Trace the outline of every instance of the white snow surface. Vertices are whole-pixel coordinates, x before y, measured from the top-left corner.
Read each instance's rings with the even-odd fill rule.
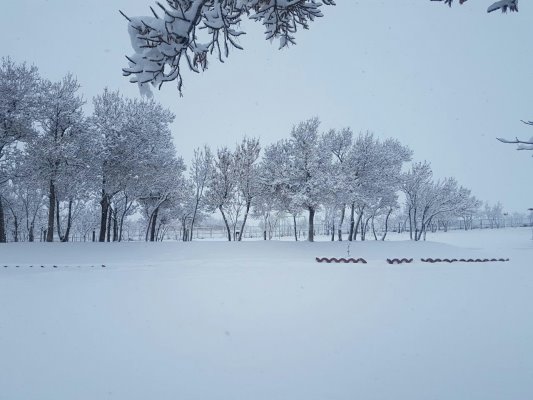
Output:
[[[533,242],[528,228],[428,234],[428,242],[413,243],[391,233],[389,242],[351,242],[350,256],[367,258],[369,264],[316,264],[315,256],[346,257],[347,242],[296,243],[283,241],[227,243],[219,242],[12,244],[0,246],[0,400],[192,399],[263,400],[288,399],[451,399],[456,400],[533,399]],[[418,258],[425,257],[510,257],[508,263],[450,264],[424,264]],[[387,265],[387,257],[415,257],[415,264]]]

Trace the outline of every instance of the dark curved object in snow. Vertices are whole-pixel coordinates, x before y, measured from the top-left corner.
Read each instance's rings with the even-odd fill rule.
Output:
[[[389,259],[387,257],[387,263],[390,264],[399,264],[408,263],[412,263],[413,259],[402,258],[402,259],[397,258]]]
[[[316,261],[320,263],[324,262],[327,263],[361,263],[366,264],[367,262],[365,259],[361,258],[356,259],[352,258],[347,258],[349,259],[343,258],[334,258],[336,257],[330,258],[324,257],[322,258],[316,257]]]
[[[444,258],[446,259],[434,258],[436,259],[430,258],[425,258],[427,259],[422,258],[421,260],[422,262],[431,263],[436,263],[445,262],[449,263],[458,262],[476,263],[485,262],[508,262],[509,258],[503,259],[505,258],[500,258],[498,259],[494,258],[490,259],[484,258],[486,259],[479,259],[481,258],[473,259],[471,258],[467,259],[461,258],[463,259],[452,259]]]

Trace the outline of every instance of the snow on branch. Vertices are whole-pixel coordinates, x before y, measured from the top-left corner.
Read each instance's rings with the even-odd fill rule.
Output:
[[[503,0],[493,3],[487,10],[488,13],[501,9],[501,10],[505,14],[508,10],[516,12],[518,11],[518,0]]]
[[[242,49],[238,38],[246,33],[239,28],[243,15],[264,25],[266,39],[280,39],[280,49],[296,42],[294,35],[299,28],[308,29],[310,22],[323,15],[320,9],[321,5],[335,5],[335,0],[166,0],[165,4],[156,1],[157,10],[150,6],[152,16],[130,17],[119,11],[128,20],[128,29],[134,54],[128,57],[129,66],[123,69],[123,76],[130,76],[130,81],[139,85],[142,94],[151,95],[149,85],[160,88],[163,83],[176,80],[178,89],[181,95],[183,83],[181,68],[183,62],[191,71],[198,72],[207,68],[209,56],[214,54],[221,62],[229,56],[230,48]]]
[[[500,142],[508,144],[517,144],[517,150],[533,150],[533,137],[532,137],[527,141],[521,140],[517,138],[516,136],[514,140],[510,140],[502,138],[497,138]],[[532,126],[533,126],[533,121],[527,121],[521,120],[521,122],[527,125]]]
[[[495,2],[490,6],[488,7],[487,12],[490,13],[497,10],[501,10],[505,14],[508,10],[516,12],[518,11],[518,0],[501,0]],[[444,1],[444,3],[451,7],[453,0],[430,0],[433,1]],[[462,4],[468,0],[459,0],[459,3]]]
[[[516,138],[514,140],[510,140],[501,138],[497,138],[500,142],[508,144],[518,144],[517,149],[518,150],[533,150],[533,137],[528,141],[518,140],[520,139]]]

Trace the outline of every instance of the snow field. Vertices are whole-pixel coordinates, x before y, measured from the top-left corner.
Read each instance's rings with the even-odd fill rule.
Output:
[[[427,238],[449,243],[399,241],[351,243],[351,256],[367,258],[368,264],[318,264],[314,256],[346,257],[347,243],[224,242],[80,244],[9,244],[0,248],[0,270],[0,399],[161,399],[490,399],[529,399],[533,397],[533,245],[527,228],[495,231],[451,232]],[[509,263],[457,264],[422,264],[418,258],[427,257],[510,257]],[[386,257],[415,257],[414,264],[387,265]],[[58,269],[27,268],[31,264],[59,265]],[[104,263],[108,268],[87,268]]]

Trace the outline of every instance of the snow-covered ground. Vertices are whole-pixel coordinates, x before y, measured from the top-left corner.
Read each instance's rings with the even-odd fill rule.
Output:
[[[347,256],[347,242],[294,243],[285,241],[230,243],[226,242],[83,244],[8,244],[0,247],[0,400],[194,399],[265,400],[387,399],[522,400],[533,399],[533,243],[529,228],[428,234],[428,242],[411,243],[391,234],[388,242],[351,243],[350,256],[367,258],[368,264],[316,264],[314,256]],[[511,258],[508,263],[434,264],[387,265],[386,257]]]

